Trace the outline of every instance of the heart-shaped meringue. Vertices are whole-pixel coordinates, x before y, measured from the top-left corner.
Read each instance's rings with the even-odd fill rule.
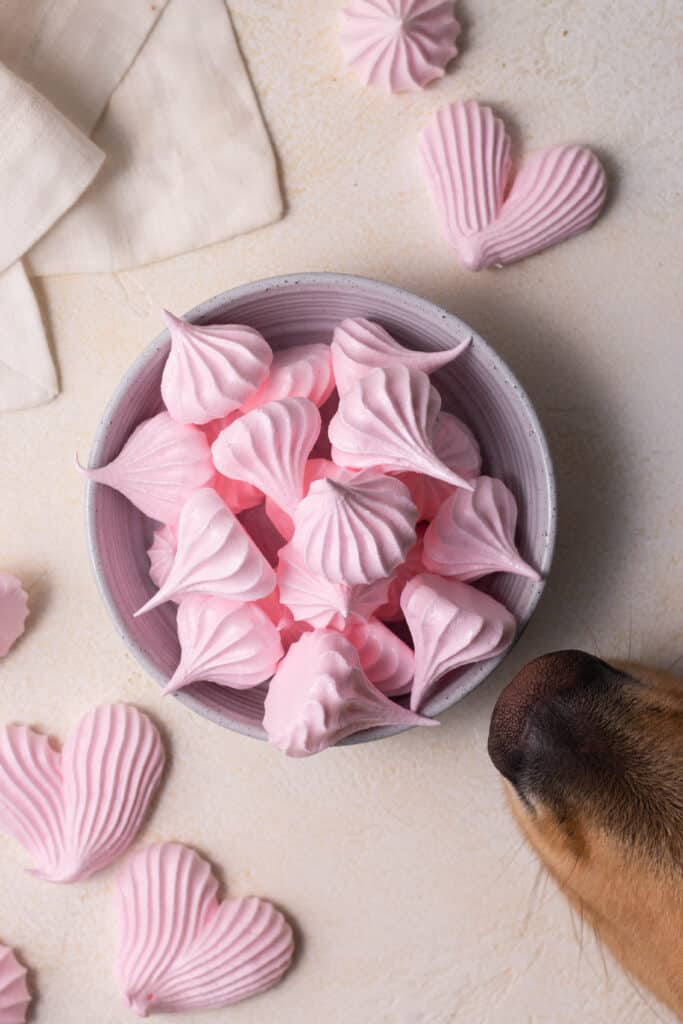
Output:
[[[272,350],[261,334],[252,328],[241,324],[191,324],[163,310],[163,315],[171,336],[171,349],[163,370],[161,385],[161,394],[168,411],[174,419],[182,423],[203,424],[226,415],[240,408],[259,387],[266,378],[273,359]]]
[[[99,707],[85,716],[67,740],[61,753],[54,749],[46,737],[22,725],[9,725],[0,731],[0,828],[18,840],[32,856],[35,874],[51,882],[70,882],[85,879],[117,859],[133,840],[140,827],[163,770],[164,753],[159,734],[148,718],[131,706],[120,704]]]
[[[414,651],[390,629],[374,617],[366,621],[357,621],[350,624],[344,632],[344,636],[350,641],[357,650],[360,664],[370,683],[387,696],[397,696],[410,692],[414,671]]]
[[[277,572],[280,599],[297,621],[305,621],[318,628],[331,627],[343,629],[349,621],[369,618],[377,608],[387,601],[389,578],[380,579],[371,583],[352,586],[333,582],[314,574],[291,546],[281,548]]]
[[[408,550],[414,542],[417,513],[407,488],[397,479],[366,470],[344,481],[328,478],[312,482],[307,496],[299,503],[294,514],[295,531],[290,546],[315,574],[334,582],[350,585],[367,584],[387,576],[403,561]]]
[[[425,527],[422,525],[417,527],[417,540],[408,552],[405,559],[394,571],[390,576],[386,602],[376,610],[375,617],[384,622],[395,622],[403,619],[403,615],[400,604],[400,598],[406,583],[416,575],[425,571],[425,567],[422,559]]]
[[[312,483],[317,480],[321,480],[330,478],[334,480],[349,480],[353,476],[349,471],[325,458],[309,458],[305,465],[304,474],[303,497],[308,494]],[[291,541],[294,531],[294,523],[291,517],[285,512],[270,498],[266,498],[265,504],[266,512],[274,525],[282,536]]]
[[[181,658],[178,666],[163,692],[168,695],[196,681],[206,681],[237,689],[248,689],[270,678],[284,653],[277,629],[265,612],[255,604],[239,604],[206,595],[189,595],[180,601],[177,618],[178,636],[181,648]]]
[[[150,563],[149,574],[154,584],[159,588],[166,582],[174,561],[177,548],[177,538],[174,529],[169,526],[161,526],[154,531],[152,543],[147,550],[147,555]]]
[[[365,729],[385,725],[409,726],[438,724],[411,712],[392,701],[370,683],[361,667],[357,650],[347,638],[334,631],[316,630],[306,634],[290,648],[271,681],[266,699],[263,724],[271,743],[290,756],[303,757],[318,753],[348,736]]]
[[[238,520],[211,488],[204,488],[194,492],[183,505],[179,519],[177,548],[173,564],[164,583],[146,604],[134,614],[138,616],[170,600],[177,600],[188,594],[206,594],[235,601],[251,601],[267,595],[275,587],[275,576],[273,570]]]
[[[292,961],[294,946],[292,931],[284,916],[270,903],[255,897],[217,901],[218,885],[209,863],[188,847],[174,843],[164,843],[141,850],[132,856],[118,877],[118,902],[121,932],[117,972],[128,1007],[140,1017],[159,1012],[185,1012],[224,1007],[272,987],[281,979]]]
[[[16,641],[24,632],[26,619],[28,615],[28,597],[22,586],[21,581],[11,574],[0,573],[0,658],[5,657]]]
[[[31,999],[27,983],[27,969],[19,963],[14,952],[11,948],[0,944],[0,1024],[25,1024],[27,1014]]]
[[[340,397],[349,392],[357,381],[366,376],[371,370],[400,364],[429,374],[446,365],[465,351],[471,342],[471,337],[459,342],[455,348],[443,351],[425,352],[406,348],[400,344],[380,325],[364,318],[348,318],[335,328],[331,345],[332,362],[335,381]]]
[[[602,211],[607,192],[606,177],[599,160],[591,150],[577,146],[558,146],[531,154],[510,186],[510,140],[503,122],[487,108],[468,100],[439,109],[422,132],[420,146],[427,179],[444,222],[446,235],[465,265],[472,270],[512,263],[567,239],[591,226]]]
[[[329,345],[322,343],[312,343],[281,349],[275,352],[268,376],[257,391],[242,404],[243,413],[269,402],[290,397],[302,397],[311,401],[318,407],[322,406],[332,392],[334,385]]]
[[[431,694],[438,681],[447,673],[461,666],[484,660],[501,653],[512,643],[516,632],[515,617],[498,602],[488,595],[465,583],[429,574],[420,574],[406,584],[401,597],[401,606],[412,637],[415,655],[415,673],[411,696],[411,708],[416,711]]]
[[[382,467],[387,472],[413,471],[423,473],[450,484],[470,489],[471,485],[462,477],[448,468],[435,454],[431,438],[441,406],[440,394],[430,385],[428,375],[398,364],[390,367],[375,369],[356,383],[348,393],[341,398],[338,410],[330,423],[329,432],[334,462],[345,467],[360,469]]]
[[[215,474],[207,441],[202,431],[195,427],[176,422],[165,411],[139,425],[133,432],[116,458],[104,467],[87,469],[78,466],[90,480],[116,489],[146,515],[162,523],[176,523],[182,506],[192,492],[210,482]]]
[[[502,481],[486,476],[482,476],[474,481],[473,492],[458,490],[444,503],[425,533],[423,562],[428,571],[466,581],[476,580],[490,573],[507,572],[524,576],[536,581],[540,579],[539,574],[522,559],[515,545],[515,536],[518,513],[515,498]]]

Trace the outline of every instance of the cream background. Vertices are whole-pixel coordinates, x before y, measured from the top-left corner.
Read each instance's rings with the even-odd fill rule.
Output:
[[[646,1024],[657,1019],[648,1002],[585,934],[582,951],[567,906],[550,885],[536,886],[537,864],[518,839],[485,751],[489,714],[501,686],[526,659],[549,649],[577,645],[609,655],[632,654],[664,667],[683,655],[681,532],[683,526],[680,265],[680,87],[676,80],[676,0],[616,4],[541,0],[458,2],[465,29],[463,50],[445,81],[419,95],[389,98],[362,90],[340,68],[332,0],[230,0],[235,22],[281,161],[289,212],[281,223],[243,238],[155,266],[119,274],[49,278],[36,285],[61,366],[63,393],[52,405],[0,419],[0,566],[21,575],[31,589],[31,629],[0,668],[1,719],[30,722],[63,738],[90,705],[123,698],[149,711],[164,731],[171,763],[161,797],[140,840],[183,839],[211,856],[234,894],[266,894],[286,908],[301,929],[299,961],[280,988],[226,1011],[176,1020],[337,1024]],[[556,458],[561,516],[557,558],[547,594],[524,638],[493,679],[446,716],[439,731],[420,730],[368,746],[339,749],[302,764],[200,720],[160,694],[116,638],[95,588],[84,543],[82,482],[71,465],[74,449],[86,456],[102,408],[126,368],[160,326],[159,306],[181,312],[222,289],[266,275],[305,270],[337,270],[374,276],[405,286],[451,308],[480,331],[510,363],[536,402]],[[593,232],[513,268],[473,275],[459,267],[440,238],[417,166],[414,137],[430,111],[451,98],[487,99],[510,118],[524,147],[579,140],[596,146],[616,175],[610,208]],[[82,886],[52,887],[23,873],[26,857],[14,842],[0,836],[0,941],[15,945],[35,971],[38,1024],[119,1024],[134,1019],[120,1002],[112,975],[116,938],[111,869]]]

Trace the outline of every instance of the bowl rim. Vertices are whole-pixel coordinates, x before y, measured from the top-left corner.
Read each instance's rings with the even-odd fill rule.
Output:
[[[466,334],[477,340],[477,346],[498,370],[507,385],[512,387],[538,442],[547,494],[548,515],[543,552],[539,567],[541,578],[535,585],[525,615],[518,620],[518,628],[512,645],[501,654],[472,666],[472,677],[466,686],[459,689],[455,701],[445,693],[433,697],[426,713],[432,719],[457,703],[493,673],[518,642],[537,608],[545,587],[554,556],[557,527],[557,496],[555,475],[548,442],[534,407],[527,393],[507,363],[486,340],[455,314],[402,287],[365,276],[333,272],[304,272],[273,276],[236,286],[201,302],[182,316],[186,320],[193,323],[210,316],[230,303],[272,291],[304,284],[315,287],[335,286],[366,290],[406,303],[435,319],[450,324],[455,334]],[[143,669],[158,683],[165,685],[166,677],[131,636],[115,603],[104,572],[97,542],[95,522],[96,484],[87,479],[85,498],[86,533],[91,563],[99,592],[118,633]],[[163,329],[143,350],[128,369],[115,389],[98,423],[89,457],[88,467],[99,466],[109,430],[120,405],[142,370],[170,340],[169,329]],[[262,728],[234,719],[207,706],[190,691],[179,691],[172,696],[190,709],[218,725],[259,740],[265,740]],[[396,735],[415,727],[391,725],[367,730],[348,737],[336,746],[352,745]]]

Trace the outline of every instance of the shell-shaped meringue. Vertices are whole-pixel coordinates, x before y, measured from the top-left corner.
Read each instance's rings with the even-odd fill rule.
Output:
[[[178,636],[181,648],[181,657],[178,667],[164,690],[165,694],[172,693],[194,682],[206,681],[238,689],[246,689],[257,685],[271,677],[278,662],[284,653],[277,629],[266,613],[255,604],[239,604],[206,595],[189,595],[180,602],[177,619]]]
[[[105,467],[81,469],[91,481],[107,485],[119,491],[144,514],[163,523],[175,523],[185,500],[195,490],[209,483],[215,474],[207,441],[202,430],[174,421],[168,413],[163,412],[139,425],[133,432],[116,458]]]
[[[435,454],[431,438],[441,406],[440,396],[423,372],[398,364],[390,367],[375,369],[356,383],[350,391],[341,398],[338,410],[330,424],[329,431],[333,461],[339,465],[357,469],[382,467],[386,472],[420,472],[456,486],[472,487],[465,479],[448,468]]]
[[[247,413],[221,433],[211,449],[217,470],[226,476],[245,481],[258,488],[288,513],[294,508],[303,495],[304,470],[307,459],[320,431],[321,421],[317,407],[306,398],[294,397],[270,402]]]
[[[276,985],[290,965],[294,949],[293,932],[283,915],[269,902],[253,897],[218,901],[218,885],[209,863],[188,847],[174,843],[163,843],[140,850],[130,858],[118,878],[118,903],[121,932],[118,960],[118,975],[128,1007],[141,1018],[151,1013],[192,1011],[224,1007]]]
[[[158,587],[163,586],[169,574],[174,561],[177,548],[177,540],[175,532],[171,526],[161,526],[154,531],[152,543],[147,550],[147,555],[150,563],[149,574],[154,584]]]
[[[350,585],[367,584],[387,576],[403,561],[408,550],[415,541],[416,510],[407,487],[395,478],[366,471],[355,475],[345,483],[329,478],[313,482],[306,497],[299,503],[294,514],[295,531],[290,545],[312,572],[333,582]]]
[[[235,601],[251,601],[267,595],[275,587],[275,578],[273,570],[238,520],[211,488],[204,488],[194,492],[183,505],[178,524],[177,548],[173,564],[164,583],[148,602],[134,614],[140,615],[170,600],[177,600],[191,593],[206,594]]]
[[[25,1024],[27,1012],[31,1002],[31,998],[27,983],[27,969],[19,963],[14,952],[11,948],[0,944],[0,1024]]]
[[[320,752],[355,732],[381,725],[413,726],[438,724],[411,712],[392,701],[370,683],[361,667],[357,650],[347,638],[334,631],[317,630],[306,634],[290,648],[269,685],[263,723],[270,742],[290,756],[303,757]]]
[[[304,469],[303,497],[308,494],[312,483],[317,480],[322,480],[330,478],[334,480],[349,480],[352,476],[351,472],[325,458],[309,458]],[[292,538],[294,531],[294,523],[292,518],[271,499],[267,498],[265,504],[266,512],[279,533],[288,540]]]
[[[344,634],[357,650],[361,667],[371,684],[388,696],[397,696],[409,692],[413,681],[415,659],[413,650],[391,630],[375,618],[370,618],[367,622],[357,621],[348,626]]]
[[[490,573],[507,572],[539,580],[539,574],[522,559],[515,545],[515,536],[518,514],[515,498],[502,481],[485,475],[475,480],[473,492],[458,490],[444,503],[425,533],[423,562],[428,571],[467,581],[475,580]]]
[[[461,666],[484,660],[503,652],[513,641],[516,630],[515,617],[495,599],[465,583],[428,574],[420,574],[407,583],[401,597],[401,606],[413,640],[415,656],[415,673],[411,697],[411,709],[417,710],[445,674]]]
[[[365,85],[376,86],[388,92],[398,92],[422,89],[433,80],[443,77],[447,65],[457,54],[456,40],[461,28],[455,18],[453,0],[351,0],[342,11],[341,45],[346,65],[355,70]]]
[[[22,725],[9,725],[0,732],[0,827],[20,842],[30,854],[34,864],[34,874],[53,882],[70,882],[84,879],[116,860],[131,843],[139,829],[162,774],[164,753],[159,734],[148,718],[131,706],[119,704],[99,707],[87,714],[68,738],[61,753],[53,748],[46,737]]]
[[[331,345],[332,362],[337,389],[340,395],[346,394],[356,382],[366,376],[371,370],[400,364],[429,374],[449,363],[463,352],[471,344],[471,337],[459,342],[455,348],[444,351],[423,352],[407,348],[400,344],[380,325],[364,318],[348,318],[335,328]]]
[[[19,579],[10,574],[0,573],[0,658],[6,656],[16,641],[24,632],[26,619],[28,615],[28,597]]]
[[[422,558],[425,526],[418,526],[417,540],[408,552],[404,561],[394,570],[389,579],[389,586],[386,602],[376,610],[375,617],[385,622],[393,622],[401,620],[403,616],[400,604],[400,598],[406,583],[416,575],[425,571]]]
[[[161,394],[170,415],[181,423],[204,424],[237,410],[256,391],[267,376],[273,359],[272,349],[259,332],[245,325],[233,324],[191,324],[163,310],[163,315],[171,336],[171,349],[163,370],[161,385]]]
[[[263,382],[258,390],[243,403],[242,410],[246,413],[252,409],[272,401],[290,397],[302,397],[311,401],[318,407],[322,406],[330,395],[334,387],[334,381],[331,362],[330,347],[323,343],[312,343],[281,349],[275,352],[268,376]]]

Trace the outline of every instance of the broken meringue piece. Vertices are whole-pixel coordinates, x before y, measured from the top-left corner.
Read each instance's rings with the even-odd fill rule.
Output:
[[[147,555],[150,563],[149,574],[155,585],[160,588],[165,583],[173,564],[177,548],[177,540],[175,532],[171,526],[161,526],[154,531],[152,543],[147,550]]]
[[[348,736],[361,730],[384,725],[406,726],[438,724],[411,712],[392,701],[370,683],[361,667],[357,650],[347,638],[334,631],[317,630],[306,634],[290,648],[271,681],[265,702],[264,727],[271,743],[290,756],[303,757],[318,753]]]
[[[27,969],[18,961],[14,950],[0,943],[0,1024],[25,1024],[27,1014],[31,999],[27,983]]]
[[[415,672],[410,705],[416,711],[431,694],[444,675],[458,667],[487,659],[503,652],[513,641],[516,631],[515,617],[498,602],[488,595],[465,583],[429,574],[419,574],[406,584],[401,597],[401,606],[412,637],[415,655]]]
[[[360,664],[370,683],[387,696],[397,696],[410,692],[414,671],[414,651],[390,629],[374,617],[366,621],[357,621],[350,624],[344,632],[344,636],[350,641],[357,650]]]
[[[141,1018],[151,1013],[182,1012],[224,1007],[270,988],[280,980],[292,962],[294,946],[292,930],[283,915],[271,903],[254,897],[218,901],[218,885],[209,863],[188,847],[175,843],[163,843],[137,851],[125,865],[118,878],[118,905],[121,928],[117,973],[128,1007]]]
[[[444,503],[425,533],[423,561],[427,571],[467,581],[475,580],[490,573],[507,572],[527,577],[538,582],[540,575],[522,559],[515,545],[515,536],[518,512],[515,498],[502,481],[486,476],[475,479],[473,492],[458,490]]]
[[[308,399],[318,407],[322,406],[333,390],[334,384],[329,345],[322,343],[314,343],[295,346],[275,351],[269,373],[257,391],[252,394],[242,405],[242,411],[246,413],[252,409],[272,401],[290,397],[302,397]]]
[[[134,615],[138,616],[170,600],[178,599],[190,593],[209,595],[235,601],[251,601],[267,595],[275,587],[275,575],[273,570],[241,524],[212,489],[204,488],[193,493],[184,504],[179,518],[177,548],[173,564],[164,584]]]
[[[0,731],[0,827],[24,846],[34,862],[33,874],[52,882],[82,881],[119,857],[136,836],[163,771],[164,753],[158,732],[147,717],[129,705],[118,704],[99,707],[85,715],[59,753],[44,736],[22,725],[9,725]]]
[[[273,357],[272,350],[261,334],[252,328],[241,324],[199,324],[189,323],[164,310],[163,315],[170,333],[171,349],[163,370],[161,385],[162,398],[170,415],[180,423],[205,424],[239,409],[258,388],[267,376]]]
[[[313,573],[290,545],[281,548],[277,572],[280,600],[291,612],[295,620],[307,622],[318,629],[329,626],[342,630],[353,619],[367,619],[388,598],[389,578],[377,580],[371,583],[352,586],[333,582]]]
[[[24,633],[25,625],[28,614],[28,596],[23,588],[20,580],[11,574],[0,573],[0,658],[5,657],[19,637]]]

